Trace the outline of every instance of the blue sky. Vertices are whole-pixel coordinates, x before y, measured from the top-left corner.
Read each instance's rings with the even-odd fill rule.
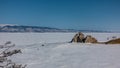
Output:
[[[67,29],[81,29],[102,30],[111,30],[120,31],[120,0],[0,0],[0,24],[11,24],[26,25],[43,26],[53,27]]]

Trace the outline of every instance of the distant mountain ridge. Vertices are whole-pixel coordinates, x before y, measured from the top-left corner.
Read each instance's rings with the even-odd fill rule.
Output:
[[[15,26],[15,24],[0,24],[0,27],[9,26]]]
[[[21,25],[7,24],[0,24],[0,32],[42,32],[40,33],[47,32],[104,32],[106,31],[102,31],[88,30],[81,30],[67,29],[61,29],[48,27],[32,26],[25,26]]]
[[[28,26],[18,25],[4,24],[0,24],[0,32],[64,32],[75,31],[73,30],[61,29],[48,27],[32,26]]]

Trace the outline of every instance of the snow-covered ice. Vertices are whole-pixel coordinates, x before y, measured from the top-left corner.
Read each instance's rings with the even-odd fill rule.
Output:
[[[11,41],[16,44],[16,47],[22,49],[22,52],[24,53],[20,54],[14,55],[10,57],[14,62],[21,64],[27,64],[27,68],[120,68],[120,50],[120,46],[119,44],[115,45],[94,44],[74,43],[66,43],[70,41],[71,41],[72,37],[76,34],[74,33],[0,33],[0,44],[2,44],[6,42],[7,41]],[[98,39],[98,41],[105,41],[109,40],[106,38],[112,38],[113,36],[120,37],[120,33],[85,33],[85,35],[91,35]],[[45,44],[44,45],[44,46],[41,45]]]

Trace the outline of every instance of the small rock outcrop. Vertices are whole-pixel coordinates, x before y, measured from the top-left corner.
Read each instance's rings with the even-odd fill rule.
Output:
[[[118,39],[115,39],[105,42],[105,44],[120,44],[120,38],[116,38]]]
[[[84,34],[80,32],[76,34],[71,41],[72,42],[79,42],[83,43],[84,38]]]
[[[84,37],[84,34],[80,32],[76,34],[71,41],[72,44],[72,42],[81,43],[91,43],[104,44],[120,44],[120,38],[116,38],[115,36],[112,37],[113,39],[106,42],[98,42],[96,38],[95,38],[90,35],[86,35],[88,36]]]
[[[97,43],[97,39],[96,39],[90,35],[87,35],[85,39],[85,43]]]
[[[84,34],[80,32],[76,34],[71,41],[71,42],[84,43],[97,43],[97,39],[96,39],[90,35],[88,35],[85,37],[84,38]]]

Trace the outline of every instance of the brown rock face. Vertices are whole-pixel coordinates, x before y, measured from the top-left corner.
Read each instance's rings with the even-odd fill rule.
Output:
[[[116,39],[115,39],[105,42],[105,44],[120,44],[120,38]]]
[[[76,34],[73,38],[71,42],[81,42],[82,43],[84,38],[84,34],[80,32]]]
[[[85,43],[97,43],[97,39],[96,39],[90,35],[87,35],[85,39]]]
[[[93,37],[89,35],[88,34],[85,38],[84,35],[84,34],[80,32],[76,34],[73,38],[71,42],[84,43],[97,43],[97,40]]]

